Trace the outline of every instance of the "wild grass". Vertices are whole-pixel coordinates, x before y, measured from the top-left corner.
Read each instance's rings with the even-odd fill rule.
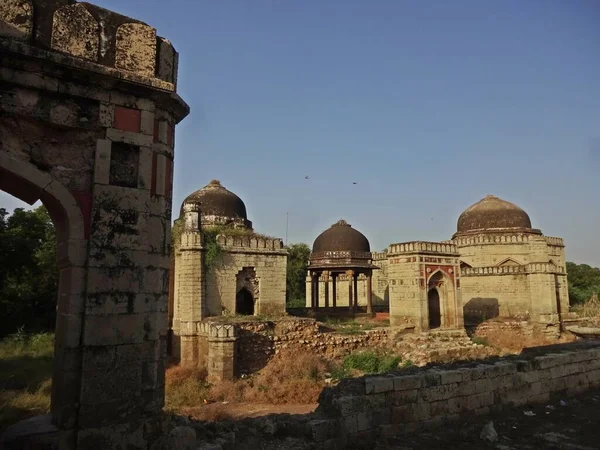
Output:
[[[600,301],[597,295],[593,296],[587,301],[583,303],[572,306],[572,311],[577,313],[579,317],[594,319],[600,319]]]
[[[8,336],[0,341],[0,429],[14,423],[32,416],[49,412],[50,408],[51,385],[53,352],[53,333],[27,334],[21,329],[17,333]]]
[[[381,352],[367,351],[360,351],[349,354],[345,357],[340,365],[333,370],[332,374],[334,379],[340,380],[344,378],[355,376],[359,376],[367,374],[377,374],[389,372],[400,367],[407,367],[412,365],[412,361],[407,361],[402,364],[402,358],[396,355]]]

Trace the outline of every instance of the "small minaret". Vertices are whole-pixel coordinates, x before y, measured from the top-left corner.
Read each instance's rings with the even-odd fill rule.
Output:
[[[177,238],[175,253],[175,288],[173,321],[174,349],[174,356],[179,356],[181,365],[192,365],[198,363],[198,324],[206,315],[206,280],[203,268],[204,266],[205,250],[201,231],[200,208],[199,204],[184,204],[183,209],[181,234]],[[175,345],[179,340],[179,346]]]

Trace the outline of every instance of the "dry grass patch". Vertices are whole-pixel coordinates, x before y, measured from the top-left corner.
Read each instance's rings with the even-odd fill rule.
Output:
[[[273,357],[271,361],[258,373],[248,378],[221,382],[211,385],[207,383],[205,370],[187,369],[177,366],[167,369],[166,378],[166,408],[172,411],[185,411],[190,408],[197,408],[210,402],[211,420],[227,417],[227,403],[249,403],[277,405],[293,404],[295,405],[316,403],[319,395],[326,384],[325,379],[331,368],[331,364],[324,357],[308,353],[281,352]],[[223,404],[217,408],[216,402]]]
[[[575,340],[574,336],[567,334],[562,334],[558,340],[550,339],[541,333],[535,332],[532,334],[526,334],[520,331],[514,330],[498,330],[483,337],[477,336],[473,339],[482,339],[489,345],[503,352],[512,353],[520,353],[523,349],[565,343]]]
[[[47,333],[29,335],[21,331],[0,341],[0,429],[22,420],[36,415],[48,413],[50,409],[51,383],[53,355],[53,334]]]

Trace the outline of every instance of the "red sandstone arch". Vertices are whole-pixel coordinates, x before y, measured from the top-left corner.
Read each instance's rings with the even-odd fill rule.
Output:
[[[29,162],[14,157],[4,151],[0,151],[0,189],[31,205],[40,199],[48,211],[56,228],[58,265],[60,271],[58,292],[51,408],[54,423],[64,428],[70,428],[75,426],[81,374],[81,356],[82,318],[86,276],[87,243],[83,216],[77,202],[71,193],[48,173],[42,171]]]

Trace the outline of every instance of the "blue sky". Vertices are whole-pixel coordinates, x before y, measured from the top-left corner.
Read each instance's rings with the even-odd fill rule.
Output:
[[[518,204],[530,214],[534,226],[548,235],[565,237],[568,259],[600,266],[600,172],[600,3],[596,0],[507,0],[503,1],[457,0],[279,0],[95,0],[98,5],[147,22],[173,43],[180,54],[179,93],[190,104],[192,113],[176,129],[175,210],[187,195],[215,178],[242,197],[258,232],[284,237],[289,212],[289,242],[312,242],[318,233],[342,217],[366,234],[377,251],[396,241],[450,239],[461,211],[489,193]],[[2,196],[0,204],[14,206]]]

